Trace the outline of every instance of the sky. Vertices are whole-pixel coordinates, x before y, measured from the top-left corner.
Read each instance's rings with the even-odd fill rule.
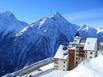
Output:
[[[46,17],[50,16],[56,12],[58,12],[70,22],[74,24],[81,25],[87,24],[88,26],[95,27],[102,27],[103,25],[103,0],[0,0],[0,13],[7,11],[9,11],[13,13],[16,17],[18,19],[24,21],[28,23],[31,23],[41,18],[42,17]]]

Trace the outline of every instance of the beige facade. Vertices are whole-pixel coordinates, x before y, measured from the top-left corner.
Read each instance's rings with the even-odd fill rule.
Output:
[[[67,71],[68,69],[68,61],[67,60],[57,59],[56,59],[54,63],[54,67],[56,70]]]
[[[68,48],[64,45],[60,45],[55,56],[54,57],[54,67],[56,70],[67,71],[68,69]]]
[[[98,48],[97,43],[97,38],[87,38],[84,48],[86,57],[85,55],[85,59],[89,59],[94,58],[97,56],[97,50],[98,50],[97,46]]]
[[[96,51],[86,51],[86,52],[85,56],[86,54],[85,59],[90,59],[95,58],[97,54]]]

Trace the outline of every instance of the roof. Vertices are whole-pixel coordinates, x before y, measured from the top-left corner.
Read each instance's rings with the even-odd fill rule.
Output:
[[[77,48],[75,46],[73,47],[68,48],[71,50],[75,50]]]
[[[67,59],[68,55],[66,55],[68,51],[68,49],[64,50],[63,51],[64,45],[60,45],[58,49],[56,54],[55,54],[54,58],[61,59]]]
[[[82,45],[84,48],[85,43],[81,42],[80,44],[80,48]]]
[[[53,71],[48,73],[41,76],[38,77],[62,77],[69,72],[66,71],[54,70]]]
[[[43,66],[39,68],[43,71],[47,71],[46,70],[54,68],[54,63],[49,63],[51,64],[48,64],[44,66]]]
[[[74,36],[73,44],[79,44],[80,40],[80,38],[81,37],[77,36],[75,38]]]
[[[95,51],[96,49],[97,42],[97,38],[87,38],[86,41],[84,48],[84,50],[86,50]]]

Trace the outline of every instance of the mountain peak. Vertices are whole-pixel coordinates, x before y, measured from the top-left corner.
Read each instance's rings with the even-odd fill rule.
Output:
[[[3,32],[1,31],[5,32],[4,35],[5,35],[10,32],[15,33],[19,32],[21,30],[25,27],[29,25],[28,24],[22,21],[20,21],[17,19],[16,18],[14,14],[8,11],[6,11],[1,13],[0,14],[0,32]]]
[[[55,12],[54,15],[55,16],[57,16],[62,17],[60,13],[59,12]]]
[[[61,14],[57,12],[56,12],[50,17],[53,18],[63,18]]]
[[[83,28],[89,27],[88,26],[84,24],[85,25],[80,26]]]
[[[4,11],[6,12],[0,13],[0,17],[6,17],[6,18],[10,17],[15,18],[14,14],[13,13],[9,11]]]
[[[13,13],[9,11],[5,11],[4,13],[9,15],[13,15]]]

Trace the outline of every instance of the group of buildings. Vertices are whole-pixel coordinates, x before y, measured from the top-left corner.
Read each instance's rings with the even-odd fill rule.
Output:
[[[82,41],[78,33],[77,33],[75,37],[74,38],[73,42],[68,43],[70,44],[60,45],[55,56],[54,57],[54,68],[57,70],[66,71],[71,70],[77,66],[80,62],[87,59],[91,59],[97,57],[99,55],[103,54],[103,43],[98,43],[97,38],[87,38],[86,41]]]

